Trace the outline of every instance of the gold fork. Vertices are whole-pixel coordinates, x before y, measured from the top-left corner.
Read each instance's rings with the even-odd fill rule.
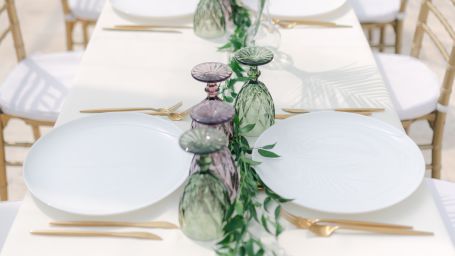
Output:
[[[369,222],[353,220],[337,219],[309,219],[294,215],[282,209],[281,212],[281,216],[293,224],[300,228],[306,229],[315,224],[326,223],[344,225],[362,226],[373,227],[393,228],[398,229],[410,229],[414,228],[411,226],[399,225],[373,222]]]
[[[325,237],[329,237],[333,234],[338,230],[342,229],[360,231],[364,231],[374,233],[394,235],[422,236],[430,236],[434,235],[432,232],[420,231],[408,229],[402,229],[392,228],[380,227],[366,226],[344,225],[334,225],[312,224],[308,229],[313,233],[318,236]]]
[[[181,107],[183,103],[179,102],[174,105],[170,107],[166,108],[153,108],[149,107],[139,108],[111,108],[93,109],[89,109],[79,111],[82,113],[96,113],[115,112],[119,112],[138,111],[151,111],[168,113],[176,110],[180,107]]]
[[[169,113],[161,112],[153,112],[147,114],[151,115],[155,115],[166,116],[173,121],[180,121],[184,119],[191,111],[195,106],[195,105],[189,108],[184,111],[180,112],[167,112]]]
[[[348,25],[344,25],[338,24],[334,22],[323,21],[315,20],[281,20],[276,18],[272,20],[273,23],[285,29],[291,29],[299,25],[309,25],[325,27],[340,28],[349,28],[353,26]]]

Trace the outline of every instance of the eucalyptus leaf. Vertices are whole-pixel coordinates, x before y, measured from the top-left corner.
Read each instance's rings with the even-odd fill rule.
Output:
[[[258,152],[261,156],[269,158],[278,158],[281,156],[277,154],[271,151],[270,151],[263,149],[258,149]]]

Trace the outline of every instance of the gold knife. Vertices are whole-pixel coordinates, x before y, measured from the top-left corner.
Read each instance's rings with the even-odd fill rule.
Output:
[[[66,230],[35,230],[30,233],[34,235],[54,236],[58,236],[93,237],[105,237],[128,238],[147,239],[152,240],[161,240],[163,239],[159,236],[149,232],[118,232],[96,231],[88,231]]]
[[[171,229],[178,229],[179,227],[171,222],[163,221],[136,222],[128,222],[106,221],[52,221],[49,225],[58,226],[83,227],[135,227],[148,228]]]
[[[194,28],[192,26],[176,25],[114,25],[114,28],[120,28],[143,29],[147,29],[162,28],[181,29],[190,29]]]
[[[110,31],[130,31],[149,32],[168,33],[182,33],[181,31],[175,30],[164,29],[156,28],[131,28],[113,27],[105,27],[102,29]]]
[[[282,110],[289,113],[306,113],[320,111],[331,111],[344,112],[359,113],[363,113],[382,112],[386,110],[383,108],[339,108],[323,110],[324,109],[318,110],[305,109],[297,108],[283,108]]]

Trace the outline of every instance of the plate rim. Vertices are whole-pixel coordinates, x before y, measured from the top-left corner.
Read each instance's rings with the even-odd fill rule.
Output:
[[[422,166],[420,168],[418,178],[416,174],[416,181],[419,180],[416,184],[413,184],[414,187],[405,195],[395,202],[386,206],[380,206],[370,210],[354,211],[351,210],[347,211],[320,209],[319,208],[305,205],[300,201],[295,199],[292,199],[291,203],[304,208],[320,212],[328,213],[333,214],[365,214],[375,212],[389,208],[398,204],[402,202],[414,194],[418,189],[421,185],[424,180],[425,176],[425,161],[422,152],[419,155],[419,161],[418,165]],[[324,115],[328,114],[332,115],[345,116],[353,117],[378,123],[404,135],[407,141],[413,145],[415,152],[421,152],[415,142],[403,131],[392,125],[376,118],[361,115],[353,113],[349,113],[332,111],[317,111],[301,115],[296,115],[287,119],[280,121],[280,123],[286,123],[298,119],[308,118],[308,116],[320,115]],[[262,159],[258,159],[258,154],[255,150],[252,155],[254,161],[259,161]],[[257,144],[262,136],[267,132],[267,130],[259,136],[255,143],[255,148],[261,146]],[[262,172],[260,166],[257,167],[258,175],[262,181],[261,172]],[[269,128],[270,130],[273,126]]]
[[[167,15],[151,16],[134,13],[132,13],[128,11],[123,10],[117,6],[114,2],[120,0],[110,0],[110,4],[113,10],[117,11],[125,15],[140,19],[171,19],[188,17],[194,14],[196,10],[196,8],[191,12],[187,13],[183,13],[176,15]],[[197,5],[197,1],[195,1],[196,3]],[[186,1],[188,0],[184,0]]]
[[[91,212],[91,213],[75,210],[64,209],[61,207],[52,203],[47,202],[32,189],[26,175],[27,171],[27,160],[33,151],[42,144],[46,137],[57,132],[62,129],[67,129],[77,123],[86,122],[90,122],[86,120],[105,118],[109,116],[122,117],[134,116],[139,117],[147,117],[152,120],[157,120],[161,122],[166,122],[166,120],[158,117],[146,115],[141,113],[100,113],[86,116],[72,120],[56,127],[43,136],[32,145],[23,164],[23,178],[27,189],[33,197],[49,207],[66,213],[84,216],[92,216],[96,217],[113,216],[135,212],[146,208],[158,203],[169,196],[180,188],[188,178],[188,175],[183,175],[173,187],[163,194],[160,198],[140,206],[135,207],[128,210],[119,211],[113,212],[113,211],[101,213],[97,213]],[[183,130],[174,123],[169,121],[169,124],[179,132],[183,132]],[[189,153],[187,159],[189,164],[191,159]]]
[[[330,10],[310,14],[296,15],[289,15],[277,14],[273,14],[271,10],[269,14],[273,17],[285,19],[295,19],[304,18],[321,16],[335,11],[341,8],[346,4],[348,0],[338,0],[340,1],[340,3],[337,7]],[[252,7],[245,3],[245,1],[250,1],[248,0],[241,0],[243,6],[249,10],[253,12],[256,12],[256,8],[252,8]],[[252,1],[254,0],[249,0]]]

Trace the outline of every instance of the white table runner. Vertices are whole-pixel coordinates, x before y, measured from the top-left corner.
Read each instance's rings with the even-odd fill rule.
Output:
[[[199,102],[204,96],[203,85],[190,77],[190,71],[193,66],[205,61],[226,61],[226,55],[215,50],[221,43],[205,41],[194,36],[192,31],[188,30],[181,34],[143,33],[102,31],[102,27],[131,22],[115,13],[107,2],[98,24],[95,33],[83,59],[78,77],[59,118],[58,125],[83,116],[78,110],[92,107],[166,106],[183,99],[185,108]],[[263,69],[261,78],[269,87],[278,109],[287,106],[315,108],[350,106],[375,107],[380,106],[388,108],[387,112],[375,114],[375,117],[399,127],[400,123],[391,106],[387,91],[378,72],[369,47],[353,11],[346,5],[341,9],[323,18],[345,24],[352,24],[354,28],[342,29],[304,28],[282,31],[282,40],[280,50],[274,62]],[[312,237],[308,232],[289,227],[280,239],[280,244],[289,255],[423,255],[454,255],[454,248],[428,188],[423,185],[417,193],[400,204],[383,211],[350,217],[368,220],[412,225],[419,229],[433,231],[436,235],[432,237],[408,237],[342,234],[327,238]],[[210,245],[194,242],[184,236],[179,230],[152,230],[164,238],[161,242],[128,239],[43,237],[29,235],[29,230],[48,228],[48,222],[53,219],[80,219],[80,216],[71,216],[34,201],[31,196],[27,195],[2,252],[1,256],[18,256],[127,255],[215,255]],[[177,207],[181,189],[158,204],[138,212],[109,218],[117,220],[148,220],[157,219],[177,222]],[[303,216],[330,216],[303,209],[297,209]],[[189,128],[189,122],[178,122],[183,129]]]

